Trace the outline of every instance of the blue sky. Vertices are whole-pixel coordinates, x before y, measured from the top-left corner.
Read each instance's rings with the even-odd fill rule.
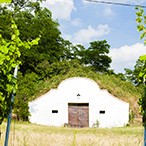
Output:
[[[129,7],[110,5],[97,3],[93,2],[93,3],[82,0],[46,0],[43,5],[51,10],[53,17],[53,19],[58,21],[60,25],[60,30],[64,39],[70,40],[73,44],[81,44],[87,48],[92,41],[101,40],[107,40],[107,43],[111,46],[109,55],[112,59],[111,68],[117,73],[121,72],[124,73],[124,68],[134,69],[133,68],[136,63],[137,58],[138,59],[141,54],[146,54],[146,48],[143,44],[143,41],[140,40],[140,33],[137,31],[135,19],[136,17],[136,11],[134,7]],[[103,0],[106,1],[124,3],[133,4],[137,4],[146,5],[146,0]]]

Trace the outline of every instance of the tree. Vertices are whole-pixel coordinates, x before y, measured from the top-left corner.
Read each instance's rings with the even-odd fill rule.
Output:
[[[97,72],[107,72],[110,66],[111,61],[112,61],[110,57],[108,56],[110,45],[107,44],[106,40],[102,40],[104,41],[95,41],[90,43],[90,47],[87,49],[83,49],[83,47],[80,53],[81,55],[81,59],[84,64],[92,67],[93,70]]]
[[[51,12],[47,9],[46,8],[42,8],[40,5],[41,0],[39,1],[33,2],[29,0],[24,0],[16,1],[18,0],[13,0],[13,1],[9,7],[10,7],[16,12],[12,14],[20,31],[20,36],[21,40],[25,41],[28,40],[26,39],[31,40],[41,35],[41,37],[38,46],[34,46],[32,49],[28,50],[21,50],[21,59],[22,63],[20,67],[20,71],[24,74],[28,71],[29,72],[35,72],[35,68],[40,64],[46,61],[50,64],[60,61],[65,60],[75,59],[79,59],[83,65],[87,65],[91,67],[92,67],[93,70],[101,72],[102,71],[107,71],[110,66],[111,60],[107,55],[109,51],[110,46],[108,45],[106,41],[98,41],[92,42],[91,41],[89,49],[85,49],[83,46],[79,45],[74,46],[72,43],[61,38],[61,33],[58,28],[59,25],[58,22],[53,20]],[[7,18],[13,12],[7,7],[1,7],[0,10],[0,21],[3,23],[0,23],[0,28],[4,28],[0,30],[0,31],[6,39],[10,39],[9,27],[9,23],[10,23]]]
[[[40,81],[38,75],[33,72],[29,73],[28,73],[23,76],[21,72],[19,72],[18,75],[18,89],[14,103],[14,106],[13,111],[16,116],[17,116],[17,120],[26,121],[28,121],[29,111],[28,102],[32,100],[33,99],[29,97],[33,97],[34,94],[38,92],[39,92]]]
[[[79,63],[88,68],[92,69],[93,71],[100,72],[108,72],[109,70],[110,65],[111,61],[111,58],[108,56],[110,45],[107,44],[106,40],[102,40],[104,41],[96,41],[90,42],[90,47],[86,49],[85,47],[79,44],[78,45],[74,45],[68,41],[64,41],[64,43],[66,48],[65,57],[66,55],[65,59],[70,60],[75,59],[79,61]]]
[[[139,76],[139,75],[141,71],[142,67],[143,69],[144,63],[144,62],[139,59],[136,61],[136,65],[135,65],[133,70],[126,68],[125,69],[125,74],[124,75],[126,80],[134,84],[135,85],[139,85],[143,83],[139,81],[144,79]]]
[[[36,39],[31,41],[26,42],[22,42],[19,37],[19,30],[18,30],[16,25],[12,18],[10,18],[11,22],[11,29],[12,33],[11,37],[11,41],[4,39],[0,33],[0,78],[1,76],[0,85],[0,124],[1,124],[4,118],[7,117],[8,114],[13,103],[11,100],[11,98],[12,94],[16,93],[16,80],[13,76],[14,68],[21,63],[20,58],[21,53],[20,52],[19,48],[21,47],[25,49],[29,49],[32,45],[34,45],[38,43],[39,38]]]
[[[21,59],[22,63],[20,67],[20,71],[23,72],[23,76],[27,71],[28,70],[33,72],[35,71],[35,67],[40,63],[46,60],[50,63],[50,64],[54,62],[59,61],[63,58],[64,58],[64,46],[62,42],[63,40],[60,35],[62,35],[61,34],[58,28],[59,25],[58,22],[53,20],[51,12],[47,9],[40,6],[40,2],[39,1],[33,2],[29,0],[24,0],[16,1],[18,0],[13,0],[12,4],[8,7],[11,7],[13,11],[15,9],[15,13],[12,11],[7,7],[1,7],[0,16],[0,21],[3,23],[0,23],[0,32],[6,39],[10,39],[9,27],[10,21],[8,21],[7,17],[12,13],[17,25],[20,32],[20,39],[23,41],[31,40],[39,36],[40,35],[41,37],[38,45],[29,50],[25,50],[20,48],[21,54]]]

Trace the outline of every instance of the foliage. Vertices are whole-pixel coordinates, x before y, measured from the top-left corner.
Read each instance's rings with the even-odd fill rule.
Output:
[[[68,41],[64,41],[65,49],[66,47],[65,55],[65,59],[68,60],[76,59],[77,60],[84,66],[91,69],[96,72],[110,72],[109,70],[110,64],[112,60],[111,59],[108,55],[110,46],[105,39],[101,41],[96,41],[90,42],[90,46],[87,48],[79,44],[78,45],[74,45]]]
[[[28,113],[29,106],[28,108],[28,103],[31,99],[29,98],[32,97],[36,92],[40,92],[38,91],[40,84],[40,83],[38,75],[32,72],[33,73],[28,73],[24,75],[23,77],[21,73],[18,74],[18,89],[14,103],[14,106],[13,111],[17,116],[17,120],[26,121],[28,121],[29,111]]]
[[[67,73],[68,69],[71,67],[71,63],[69,62],[73,62],[72,63],[76,61],[65,61],[55,62],[51,64],[50,65],[48,61],[45,61],[39,64],[38,65],[36,68],[36,72],[40,77],[44,79],[45,78],[52,78],[54,76],[58,75],[62,75],[66,73]]]
[[[146,25],[145,27],[146,21],[146,16],[144,14],[144,10],[140,7],[136,7],[137,12],[136,13],[137,18],[136,19],[138,32],[139,30],[141,32],[140,39],[142,39],[146,37]],[[146,40],[144,40],[144,44],[146,44]]]
[[[144,66],[144,61],[143,61],[139,59],[136,61],[136,65],[135,65],[133,70],[125,68],[125,74],[124,75],[126,80],[131,82],[135,85],[139,85],[142,84],[143,80],[142,74],[141,76],[140,74],[142,73],[140,73],[142,69]]]
[[[11,96],[16,93],[16,80],[13,76],[13,74],[14,68],[20,64],[20,52],[19,48],[28,49],[33,45],[37,44],[39,39],[38,37],[37,39],[30,41],[26,42],[22,42],[19,37],[19,30],[18,30],[16,25],[12,18],[11,19],[11,31],[12,29],[11,41],[9,41],[3,38],[1,34],[0,37],[0,74],[1,78],[0,83],[0,124],[1,124],[4,118],[8,115],[10,107],[12,106]]]
[[[0,3],[9,3],[13,0],[0,0]]]
[[[90,47],[87,49],[85,49],[82,47],[80,52],[81,58],[82,63],[86,65],[91,66],[94,71],[99,72],[107,72],[109,67],[110,67],[110,64],[112,60],[111,59],[108,55],[110,46],[108,45],[110,44],[107,44],[106,40],[102,40],[104,41],[96,41],[90,42]]]
[[[65,58],[63,54],[64,46],[64,40],[60,36],[60,32],[58,28],[59,25],[58,22],[53,20],[51,12],[47,9],[40,6],[40,2],[43,0],[38,0],[35,2],[28,0],[13,0],[11,4],[7,5],[0,5],[0,34],[2,34],[3,38],[9,42],[11,41],[11,26],[10,28],[11,22],[10,17],[12,16],[16,23],[20,33],[19,36],[22,41],[30,43],[29,45],[25,44],[25,46],[19,46],[19,52],[21,52],[21,57],[18,58],[21,63],[19,66],[19,71],[20,71],[18,79],[18,83],[19,87],[18,88],[17,97],[15,101],[15,107],[13,112],[17,114],[17,118],[21,120],[27,120],[29,114],[28,111],[28,102],[31,98],[34,92],[38,92],[37,89],[38,81],[40,84],[44,78],[48,78],[51,71],[50,77],[55,72],[55,68],[53,72],[49,65],[60,60]],[[38,45],[34,46],[33,43],[35,43],[33,40],[41,35]],[[24,49],[24,47],[28,47],[31,43],[31,49]],[[43,73],[41,69],[45,69]]]
[[[12,13],[15,21],[17,25],[20,32],[20,39],[23,41],[31,40],[37,37],[41,36],[39,43],[37,46],[33,46],[32,49],[26,50],[20,48],[21,56],[21,61],[22,63],[20,67],[20,71],[24,74],[23,75],[27,72],[27,70],[34,72],[35,71],[35,67],[40,63],[46,60],[50,63],[57,62],[55,61],[60,61],[60,59],[64,58],[63,51],[64,51],[63,40],[60,35],[62,35],[61,34],[58,28],[59,25],[58,22],[53,20],[51,12],[47,9],[40,6],[40,2],[39,1],[33,2],[29,0],[19,0],[21,1],[14,0],[9,7],[1,7],[0,12],[0,21],[3,23],[0,23],[0,32],[6,39],[10,39],[9,27],[10,21],[6,18]]]
[[[144,56],[140,56],[140,60],[144,62],[144,64],[140,71],[139,76],[141,80],[140,81],[144,83],[144,92],[142,96],[139,100],[139,101],[140,107],[141,105],[140,111],[143,117],[143,124],[145,128],[146,126],[146,84],[145,86],[146,81],[145,83],[146,77],[146,55],[142,55]]]
[[[146,77],[146,54],[139,57],[141,58],[138,59],[141,59],[139,60],[143,62],[143,66],[140,71],[139,76],[141,79],[140,81],[144,83],[144,93],[140,99],[139,98],[139,103],[141,107],[141,113],[143,117],[143,124],[145,128],[146,126],[146,87],[145,83]],[[140,7],[135,8],[137,9],[137,11],[136,16],[137,14],[136,22],[138,23],[137,27],[139,32],[140,30],[141,34],[140,38],[143,39],[144,37],[144,44],[146,44],[146,25],[145,27],[146,23],[146,17],[144,13],[144,10]]]
[[[7,42],[6,40],[2,38],[2,35],[0,35],[0,75],[2,79],[0,81],[0,116],[0,124],[2,123],[3,119],[7,114],[9,110],[9,108],[11,104],[11,99],[10,97],[13,91],[13,87],[16,88],[14,86],[16,82],[13,76],[13,72],[15,67],[20,63],[18,60],[19,56],[20,58],[20,53],[18,47],[18,45],[21,45],[21,43],[18,37],[19,33],[19,32],[16,27],[16,26],[12,20],[12,24],[11,28],[13,29],[12,40],[11,42]]]
[[[103,72],[108,71],[111,62],[111,58],[107,56],[109,52],[110,47],[105,40],[103,41],[99,41],[91,42],[89,48],[85,49],[82,45],[78,45],[74,46],[72,43],[61,38],[61,33],[57,26],[59,26],[58,22],[53,20],[51,12],[47,9],[40,6],[40,1],[33,2],[29,0],[22,0],[18,1],[14,0],[8,7],[4,6],[4,7],[0,6],[0,21],[3,23],[0,23],[0,32],[6,39],[10,39],[9,26],[10,23],[8,18],[12,13],[20,32],[20,36],[21,40],[25,41],[27,40],[31,40],[41,35],[41,37],[38,45],[29,50],[25,50],[20,48],[21,54],[21,63],[20,70],[24,76],[27,71],[32,72],[30,71],[37,73],[36,67],[40,67],[44,62],[50,65],[55,62],[66,60],[78,59],[83,65],[90,66],[94,71]]]
[[[98,128],[100,124],[98,120],[96,120],[96,122],[91,126],[94,128]]]
[[[121,79],[122,81],[126,81],[125,75],[122,73],[116,73],[118,74],[112,73],[113,74],[117,77]]]

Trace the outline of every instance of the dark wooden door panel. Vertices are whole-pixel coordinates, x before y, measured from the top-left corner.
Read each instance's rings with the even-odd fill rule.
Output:
[[[88,127],[89,125],[89,105],[88,103],[84,104],[86,103],[81,104],[77,103],[79,104],[73,103],[75,104],[71,103],[69,104],[68,105],[68,117],[69,115],[68,119],[69,125],[72,127]]]
[[[69,125],[73,127],[78,127],[78,116],[77,111],[78,113],[77,108],[78,107],[73,106],[68,108],[70,109],[68,110],[69,114]]]
[[[80,107],[78,110],[78,115],[79,121],[78,119],[79,123],[79,127],[88,127],[89,125],[89,111],[88,107]]]

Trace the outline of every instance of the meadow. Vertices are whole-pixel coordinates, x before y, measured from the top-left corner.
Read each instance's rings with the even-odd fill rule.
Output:
[[[142,146],[143,144],[143,127],[141,126],[131,126],[120,128],[80,128],[58,127],[54,127],[44,126],[21,122],[23,123],[13,122],[11,124],[11,128],[9,138],[9,146]],[[0,145],[3,146],[4,144],[5,137],[6,123],[4,122],[1,126],[1,131],[2,133],[0,141]]]

